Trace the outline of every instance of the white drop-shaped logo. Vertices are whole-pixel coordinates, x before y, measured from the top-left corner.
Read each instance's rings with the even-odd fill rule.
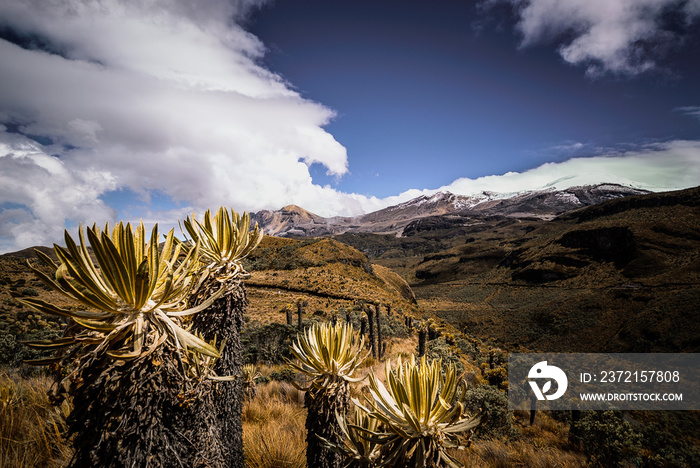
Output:
[[[568,385],[568,380],[565,373],[559,367],[548,365],[546,361],[541,361],[533,366],[528,373],[528,379],[549,379],[543,385],[541,391],[536,381],[528,381],[531,387],[538,400],[554,400],[560,398],[566,392]],[[557,388],[556,392],[550,395],[548,393],[552,386],[552,380],[557,381]]]

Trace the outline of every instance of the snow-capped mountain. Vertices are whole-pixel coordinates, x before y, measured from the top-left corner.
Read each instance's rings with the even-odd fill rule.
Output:
[[[414,229],[427,224],[435,225],[436,218],[440,218],[439,226],[458,224],[463,218],[490,216],[500,216],[522,218],[533,217],[543,219],[551,219],[565,212],[599,203],[610,199],[649,193],[648,191],[614,184],[600,184],[588,186],[573,187],[562,190],[550,189],[506,194],[487,192],[469,196],[458,195],[448,192],[438,192],[429,196],[423,195],[403,203],[360,216],[324,218],[292,204],[277,211],[264,210],[251,214],[252,218],[270,235],[281,236],[316,236],[360,232],[404,234],[405,228]]]

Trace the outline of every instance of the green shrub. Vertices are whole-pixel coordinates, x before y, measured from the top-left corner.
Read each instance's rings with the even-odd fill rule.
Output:
[[[54,353],[50,350],[40,350],[28,347],[20,342],[23,341],[28,341],[51,340],[59,337],[63,334],[57,330],[45,329],[30,331],[25,333],[17,334],[10,330],[6,329],[0,329],[0,365],[4,365],[12,367],[21,367],[24,375],[34,374],[44,369],[27,365],[23,365],[23,361],[51,357]]]
[[[397,314],[393,314],[390,316],[385,313],[386,308],[383,308],[381,318],[381,331],[383,338],[405,338],[410,337],[411,333],[406,326],[404,319]]]
[[[5,366],[7,365],[14,366],[16,358],[17,351],[19,344],[13,334],[4,329],[0,331],[0,365]]]
[[[296,327],[285,324],[278,323],[262,324],[257,321],[251,321],[246,324],[241,333],[241,344],[243,348],[243,362],[249,364],[255,364],[259,362],[276,363],[283,363],[284,359],[291,357],[290,348],[292,338],[296,336],[297,331]]]
[[[498,438],[502,437],[515,438],[519,435],[513,426],[513,413],[508,410],[508,400],[505,393],[490,385],[483,385],[466,390],[465,397],[465,407],[471,412],[481,411],[482,418],[481,423],[476,430],[476,438],[481,439]]]
[[[267,377],[269,381],[292,382],[295,378],[295,373],[291,369],[285,368],[279,371],[274,371],[270,373]]]
[[[642,456],[645,466],[681,467],[700,466],[700,448],[697,444],[687,443],[682,436],[698,432],[684,426],[682,421],[675,419],[672,433],[662,423],[653,423],[644,425],[641,430],[642,438],[643,456]]]
[[[448,344],[443,337],[441,337],[436,339],[427,341],[426,348],[426,357],[430,360],[434,360],[441,359],[444,365],[454,365],[459,373],[463,373],[465,369],[460,359],[460,355],[456,347]]]
[[[611,467],[624,466],[628,464],[638,465],[640,461],[640,453],[642,437],[629,422],[624,420],[621,411],[606,410],[608,411],[589,411],[583,412],[581,419],[572,424],[571,430],[576,434],[590,463],[599,466]]]
[[[496,367],[492,369],[487,366],[484,368],[482,368],[482,373],[484,378],[488,381],[489,385],[496,387],[500,389],[507,390],[508,386],[507,375],[507,370],[503,367]]]
[[[21,296],[35,296],[33,297],[40,296],[38,292],[35,288],[31,287],[27,287],[20,291]]]

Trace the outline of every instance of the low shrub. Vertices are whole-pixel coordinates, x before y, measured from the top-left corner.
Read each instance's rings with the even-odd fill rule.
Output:
[[[243,359],[244,363],[253,364],[264,362],[273,364],[284,362],[284,358],[291,358],[290,348],[292,338],[296,336],[298,330],[296,327],[285,324],[278,323],[262,324],[257,321],[249,321],[242,330],[241,335],[241,344],[243,348]]]
[[[426,357],[431,360],[441,359],[444,365],[448,365],[452,364],[456,366],[457,371],[460,373],[464,372],[465,368],[461,360],[457,347],[452,345],[447,344],[445,338],[441,337],[436,339],[427,341],[426,348]]]
[[[642,436],[635,429],[630,423],[624,420],[621,411],[606,410],[608,411],[586,411],[582,413],[581,419],[572,424],[571,431],[575,433],[590,463],[600,466],[612,467],[629,465],[639,465]]]
[[[517,438],[518,434],[513,425],[513,413],[508,410],[508,400],[505,393],[490,385],[483,385],[466,390],[465,397],[465,405],[470,412],[480,411],[482,415],[481,423],[475,431],[475,437],[479,439],[498,438],[502,437]]]

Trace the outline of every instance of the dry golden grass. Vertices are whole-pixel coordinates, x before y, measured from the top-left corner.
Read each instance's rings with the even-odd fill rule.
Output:
[[[342,309],[352,309],[354,302],[350,300],[337,299],[319,296],[313,293],[306,293],[268,287],[259,287],[246,285],[249,303],[248,308],[248,315],[257,321],[268,324],[273,322],[286,323],[285,307],[291,308],[293,315],[293,320],[296,325],[297,302],[300,298],[305,303],[303,315],[304,320],[318,311],[336,311]]]
[[[384,283],[395,289],[405,299],[414,302],[416,301],[415,295],[407,282],[399,275],[390,269],[381,265],[373,264],[372,266],[375,275],[381,279]]]
[[[405,360],[410,357],[411,354],[415,354],[418,343],[417,337],[415,334],[407,338],[389,340],[386,355],[395,358],[400,357]]]
[[[244,424],[244,445],[246,460],[246,466],[250,468],[306,468],[305,441],[306,435],[303,424],[289,429],[288,424],[280,425],[280,420],[273,420],[263,424]]]
[[[303,394],[289,383],[272,381],[257,387],[256,396],[245,403],[242,416],[244,444],[246,459],[246,466],[250,468],[304,468],[306,464],[305,448],[306,444],[306,433],[305,426],[306,412],[303,407]]]
[[[518,425],[523,437],[517,440],[503,440],[495,439],[474,441],[468,450],[461,452],[456,452],[456,459],[466,466],[480,468],[522,467],[547,468],[551,467],[570,468],[582,467],[586,466],[586,458],[583,454],[569,451],[567,446],[568,434],[568,428],[566,424],[553,419],[547,414],[539,411],[533,426],[525,424],[529,417],[529,412],[516,412],[516,419],[522,423]]]
[[[536,414],[535,422],[533,426],[526,425],[521,428],[522,434],[536,447],[547,447],[551,448],[564,449],[567,443],[568,437],[568,425],[553,419],[546,413],[541,411]]]
[[[371,302],[377,301],[391,306],[393,310],[401,309],[415,315],[418,307],[402,296],[396,288],[359,266],[341,263],[329,263],[321,266],[312,266],[290,270],[270,270],[252,271],[251,276],[246,282],[246,286],[250,291],[264,289],[276,295],[280,296],[289,292],[318,298],[324,303],[361,300]]]
[[[0,466],[9,468],[50,467],[64,466],[71,455],[71,450],[63,439],[63,433],[65,429],[64,417],[68,412],[67,406],[56,408],[52,407],[48,399],[47,392],[51,384],[51,379],[43,377],[22,378],[13,370],[0,374]]]
[[[46,391],[52,382],[44,376],[25,380],[14,373],[0,375],[0,434],[1,440],[0,467],[62,467],[70,456],[70,450],[61,438],[63,424],[61,415],[49,405]],[[302,468],[306,466],[305,452],[306,442],[305,418],[306,412],[303,407],[304,393],[287,382],[274,381],[257,386],[256,395],[244,405],[242,417],[247,468]],[[507,467],[558,467],[569,468],[586,466],[584,455],[566,451],[567,426],[539,412],[534,426],[519,426],[524,438],[516,441],[492,440],[474,441],[468,450],[453,453],[457,460],[467,466],[480,468]],[[399,355],[409,354],[415,347],[415,338],[392,341],[390,349],[393,362]],[[383,381],[385,372],[384,363],[371,359],[363,370],[366,374],[371,370]],[[352,386],[352,397],[360,398],[366,385],[365,381]],[[280,366],[261,366],[260,370],[265,374],[280,370]]]
[[[454,458],[465,466],[476,468],[506,468],[517,467],[540,468],[578,468],[586,466],[584,455],[567,452],[551,447],[536,447],[528,441],[521,440],[515,441],[487,440],[474,442],[469,449],[459,452],[454,452]]]

